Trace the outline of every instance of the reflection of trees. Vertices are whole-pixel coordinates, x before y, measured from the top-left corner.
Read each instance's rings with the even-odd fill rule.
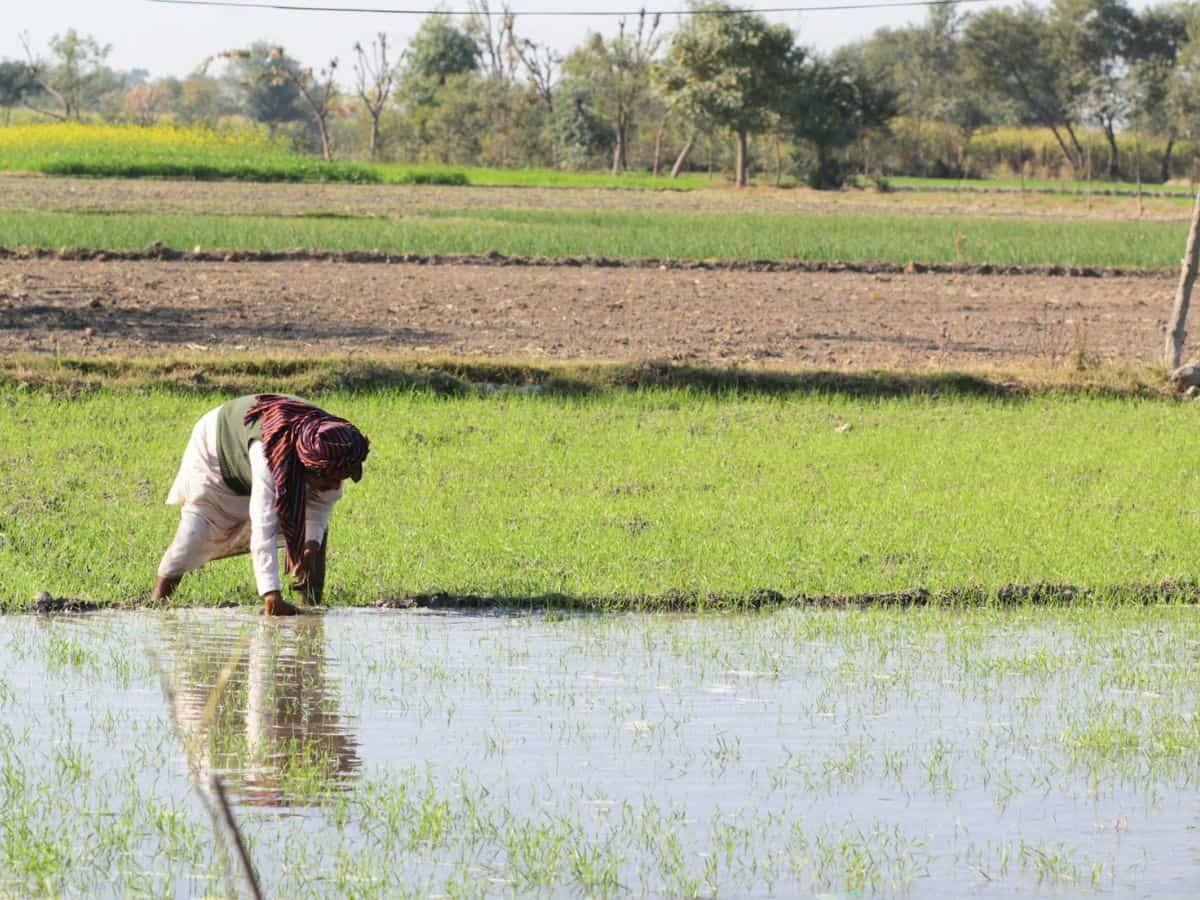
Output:
[[[356,740],[338,716],[338,694],[326,680],[323,623],[318,617],[304,617],[290,622],[262,621],[246,638],[240,630],[211,628],[210,623],[196,620],[172,622],[164,631],[164,650],[172,659],[173,713],[186,740],[195,742],[194,764],[221,774],[228,790],[246,804],[282,807],[316,802],[360,767]],[[214,686],[232,659],[232,673],[206,726],[206,709]]]

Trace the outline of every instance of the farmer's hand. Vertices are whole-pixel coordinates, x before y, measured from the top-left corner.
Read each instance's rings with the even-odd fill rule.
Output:
[[[295,578],[292,586],[293,590],[303,595],[309,603],[319,603],[322,599],[325,574],[325,547],[323,543],[310,541],[305,543],[300,558],[291,570]]]
[[[284,600],[280,591],[274,590],[263,594],[264,606],[264,614],[270,616],[291,616],[296,615],[300,612],[296,607]]]

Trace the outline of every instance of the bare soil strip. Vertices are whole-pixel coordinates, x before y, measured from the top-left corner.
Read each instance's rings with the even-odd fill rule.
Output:
[[[146,358],[188,352],[223,354],[396,354],[410,358],[483,357],[530,360],[662,360],[691,364],[741,364],[841,371],[884,369],[918,371],[1025,364],[1153,363],[1159,359],[1174,288],[1174,273],[1107,274],[1103,277],[953,272],[819,270],[694,266],[509,265],[487,260],[371,265],[304,257],[255,262],[154,259],[84,259],[11,255],[0,257],[0,351]]]

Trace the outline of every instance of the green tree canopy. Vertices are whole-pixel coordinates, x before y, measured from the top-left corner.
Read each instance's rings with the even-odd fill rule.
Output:
[[[1101,126],[1109,144],[1108,175],[1114,178],[1119,177],[1119,153],[1115,136],[1117,123],[1124,120],[1131,111],[1130,96],[1124,80],[1134,41],[1136,18],[1123,0],[1053,0],[1046,24],[1049,34],[1049,50],[1059,62],[1060,93],[1074,118],[1089,120]]]
[[[791,88],[786,93],[787,101],[781,110],[783,127],[795,138],[807,142],[814,150],[815,160],[803,173],[811,186],[819,188],[836,187],[842,184],[845,173],[834,157],[834,151],[847,147],[868,130],[885,125],[897,112],[897,95],[880,79],[860,66],[852,54],[841,54],[828,61],[820,58],[809,59],[795,69]]]
[[[971,19],[964,34],[963,45],[964,60],[973,83],[980,89],[1003,98],[1012,104],[1021,121],[1040,124],[1050,129],[1069,163],[1078,172],[1084,164],[1084,152],[1076,131],[1079,105],[1077,96],[1071,93],[1071,81],[1043,12],[1027,3],[1017,9],[988,9]]]
[[[221,54],[231,62],[227,80],[248,115],[256,121],[266,124],[272,135],[281,124],[303,120],[305,113],[299,88],[287,72],[299,70],[299,63],[290,57],[280,48],[264,42],[255,42],[248,49]]]
[[[431,81],[440,86],[451,76],[477,70],[479,66],[478,50],[474,40],[445,16],[433,15],[426,18],[410,41],[404,57],[405,74],[409,77]]]
[[[789,67],[793,62],[793,34],[787,26],[770,24],[761,16],[721,3],[704,3],[692,7],[696,12],[717,11],[721,14],[694,15],[674,34],[667,55],[667,65],[660,70],[660,84],[669,101],[677,104],[692,118],[731,130],[737,138],[736,181],[740,187],[747,183],[747,142],[749,135],[767,130],[773,118],[774,101],[781,85],[788,82]]]

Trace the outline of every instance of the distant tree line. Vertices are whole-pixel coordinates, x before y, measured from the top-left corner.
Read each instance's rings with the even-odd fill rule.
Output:
[[[16,108],[47,118],[197,124],[217,128],[246,119],[323,156],[468,165],[641,169],[672,176],[685,169],[729,170],[740,186],[754,173],[761,179],[797,178],[819,187],[839,185],[850,173],[965,176],[1003,169],[1079,177],[1142,177],[1158,181],[1196,170],[1200,118],[1200,2],[1166,3],[1135,11],[1123,0],[1053,0],[1048,10],[1026,5],[962,15],[954,6],[932,7],[923,25],[877,31],[871,38],[826,55],[805,48],[790,29],[725,3],[697,3],[678,31],[665,33],[658,17],[644,14],[621,21],[615,35],[592,34],[566,54],[522,36],[509,9],[474,0],[466,17],[429,16],[406,46],[395,46],[384,33],[354,46],[345,62],[334,56],[323,66],[307,66],[276,45],[220,48],[189,77],[151,80],[145,71],[116,72],[107,63],[112,48],[69,29],[40,54],[25,41],[26,59],[0,61],[0,117],[7,124]],[[1006,143],[987,138],[1004,127],[1017,138]],[[1032,128],[1047,139],[1024,141]]]

